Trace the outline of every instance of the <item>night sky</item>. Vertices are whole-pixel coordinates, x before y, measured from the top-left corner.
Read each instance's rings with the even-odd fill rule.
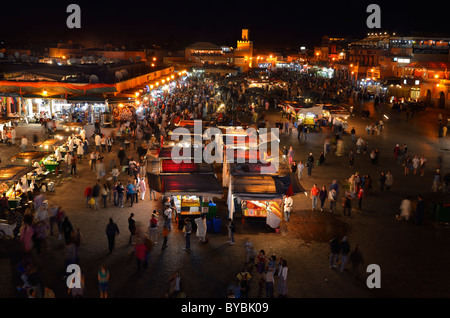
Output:
[[[204,41],[233,46],[240,37],[242,28],[248,28],[255,48],[278,47],[297,48],[301,46],[311,47],[319,43],[322,35],[337,36],[362,36],[370,32],[384,31],[401,33],[420,32],[449,33],[448,12],[444,1],[437,1],[427,4],[421,4],[411,1],[336,1],[332,2],[291,0],[283,1],[238,1],[234,0],[222,1],[211,0],[207,1],[132,1],[113,2],[93,1],[76,1],[11,2],[8,10],[4,10],[0,22],[1,33],[0,39],[10,42],[26,43],[32,41],[50,40],[55,41],[80,40],[101,43],[105,41],[144,41],[148,43],[187,45],[199,41]],[[75,3],[81,6],[81,29],[67,29],[66,20],[69,15],[65,10],[70,3]],[[366,25],[366,20],[370,13],[366,13],[366,8],[371,2],[381,6],[381,29],[369,29]]]

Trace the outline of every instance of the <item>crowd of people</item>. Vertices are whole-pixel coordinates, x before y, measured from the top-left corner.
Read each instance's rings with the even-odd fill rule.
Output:
[[[124,116],[119,116],[118,127],[107,136],[96,122],[93,136],[88,137],[83,129],[68,138],[68,151],[64,159],[57,153],[58,161],[70,167],[70,174],[80,176],[79,164],[85,164],[97,181],[84,179],[84,208],[99,210],[113,207],[122,208],[128,205],[131,209],[147,198],[145,193],[150,192],[150,200],[157,200],[154,192],[146,182],[144,167],[147,151],[164,144],[175,124],[182,120],[204,119],[213,125],[250,122],[268,126],[266,112],[271,108],[276,109],[280,100],[295,98],[301,92],[307,92],[318,100],[355,98],[360,99],[368,98],[367,91],[360,90],[344,80],[292,75],[287,72],[281,71],[273,76],[288,83],[286,87],[269,90],[265,88],[257,94],[245,89],[240,81],[241,77],[223,78],[212,81],[201,81],[195,77],[176,82],[170,90],[161,92],[157,97],[146,102],[142,113],[128,109]],[[73,225],[61,206],[47,206],[43,197],[39,196],[34,199],[36,214],[32,219],[26,214],[17,226],[20,239],[27,256],[23,261],[28,263],[20,274],[24,275],[22,288],[30,295],[38,291],[38,296],[45,293],[40,285],[29,281],[36,268],[29,264],[32,247],[39,254],[48,237],[57,234],[59,240],[64,240],[67,264],[79,264],[81,230]],[[353,202],[358,201],[358,211],[363,211],[363,199],[374,192],[378,180],[379,191],[390,191],[395,186],[393,174],[389,170],[372,179],[369,174],[352,173],[345,188],[335,179],[328,185],[314,184],[310,191],[313,211],[329,211],[335,213],[340,209],[345,216],[352,217]],[[288,261],[273,255],[267,257],[263,248],[256,254],[252,242],[246,241],[247,259],[233,286],[229,290],[229,297],[248,298],[252,276],[257,277],[258,297],[287,297]],[[381,151],[369,148],[368,141],[351,129],[351,149],[347,152],[344,147],[342,130],[336,132],[335,137],[326,138],[322,152],[315,156],[311,153],[300,161],[292,146],[284,147],[282,157],[299,179],[308,178],[313,178],[313,168],[325,164],[326,158],[334,151],[337,157],[344,157],[348,152],[348,166],[354,169],[356,157],[368,155],[371,165],[378,165]],[[158,241],[162,238],[161,251],[170,246],[174,208],[169,204],[149,214],[147,228],[139,228],[134,220],[136,209],[132,209],[128,219],[129,243],[132,247],[138,272],[148,267],[150,254]],[[358,246],[350,249],[348,238],[331,243],[330,268],[337,268],[337,259],[340,259],[340,272],[344,270],[348,261],[355,277],[360,277],[363,258]],[[394,159],[405,167],[405,174],[424,176],[427,159],[423,156],[412,156],[404,144],[394,147]],[[203,216],[196,219],[192,225],[188,218],[183,228],[184,241],[183,249],[189,253],[191,247],[191,236],[195,229],[200,244],[208,242],[206,220]],[[399,218],[406,220],[415,219],[419,225],[423,220],[423,197],[419,196],[415,202],[410,196],[401,202]],[[121,234],[120,226],[110,217],[105,228],[109,254],[114,253],[116,236]],[[98,272],[98,277],[100,297],[108,297],[109,269],[103,264]],[[178,272],[169,280],[173,285],[167,293],[167,297],[178,297],[182,294],[180,273]],[[367,138],[383,134],[384,122],[380,120],[366,126]],[[228,244],[233,245],[235,229],[234,220],[228,219]],[[433,187],[439,189],[442,180],[438,169],[433,177]],[[289,221],[290,212],[295,211],[291,197],[289,210],[285,210],[285,221]],[[11,132],[2,132],[2,140],[15,140]],[[86,292],[82,290],[70,289],[72,296],[80,297]],[[298,128],[298,139],[306,140],[306,130]],[[288,124],[284,133],[291,134],[293,128]],[[378,103],[384,103],[384,96],[378,96]],[[219,111],[222,102],[225,106],[225,111]],[[25,148],[28,141],[21,141]],[[255,267],[257,274],[251,273]]]

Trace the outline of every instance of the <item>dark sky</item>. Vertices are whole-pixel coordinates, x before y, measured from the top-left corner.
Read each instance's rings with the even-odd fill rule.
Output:
[[[361,36],[369,32],[386,31],[401,33],[416,31],[448,33],[450,29],[448,25],[448,10],[443,0],[420,4],[413,1],[346,1],[342,0],[333,2],[292,0],[280,1],[214,0],[170,1],[144,1],[140,0],[116,2],[96,1],[74,1],[60,1],[9,2],[12,6],[4,10],[0,22],[0,38],[7,41],[24,42],[46,40],[62,41],[83,39],[97,42],[122,40],[131,41],[135,40],[160,43],[173,42],[187,45],[197,41],[205,41],[234,46],[240,37],[242,28],[248,28],[255,47],[288,47],[297,48],[303,45],[311,47],[320,42],[322,35],[337,36]],[[69,15],[65,10],[70,3],[75,3],[81,6],[81,29],[67,29],[66,20]],[[375,3],[381,6],[381,29],[369,29],[366,24],[366,20],[370,13],[365,12],[370,3]]]

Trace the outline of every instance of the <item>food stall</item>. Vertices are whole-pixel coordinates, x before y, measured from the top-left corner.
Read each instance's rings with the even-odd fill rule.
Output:
[[[78,131],[86,126],[86,123],[84,122],[66,122],[61,124],[63,126],[64,130],[68,131],[69,130],[73,132],[78,133]]]
[[[35,163],[33,162],[38,162],[42,161],[45,157],[49,156],[51,153],[47,151],[24,151],[26,152],[21,152],[10,158],[11,162],[18,162],[21,164],[32,165]]]
[[[283,217],[283,200],[286,195],[294,195],[298,193],[307,193],[301,185],[296,174],[290,173],[286,166],[272,175],[261,175],[257,173],[257,165],[245,172],[233,170],[230,179],[227,202],[229,214],[230,218],[234,219],[235,213],[242,216],[242,220],[243,228],[248,221],[265,222],[270,228],[274,229],[278,228]]]
[[[173,197],[176,213],[176,220],[180,229],[182,228],[184,218],[196,218],[201,216],[202,210],[203,202],[209,202],[215,198],[223,198],[223,190],[215,175],[211,173],[162,174],[158,175],[147,172],[149,187],[162,194],[163,197]]]
[[[34,166],[8,165],[7,166],[0,168],[0,196],[3,196],[3,193],[6,193],[6,197],[8,197],[8,203],[10,208],[16,208],[20,206],[20,203],[22,194],[20,188],[16,186],[16,182],[21,181],[27,182],[35,177],[32,172],[36,169]]]
[[[348,127],[347,119],[351,116],[351,114],[345,107],[338,105],[334,105],[328,104],[323,106],[323,117],[328,119],[329,124],[333,127],[334,126],[338,126],[336,127],[342,126],[344,132]]]
[[[65,142],[64,141],[58,138],[54,139],[48,139],[44,141],[41,141],[33,145],[37,147],[38,147],[40,151],[50,151],[54,150],[53,148],[61,145]]]

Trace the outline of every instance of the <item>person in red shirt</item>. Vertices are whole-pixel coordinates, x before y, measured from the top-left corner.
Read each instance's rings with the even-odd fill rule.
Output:
[[[358,196],[358,205],[360,212],[362,209],[362,200],[364,196],[364,191],[362,187],[360,189],[359,187]]]
[[[142,268],[140,267],[147,268],[148,264],[147,259],[147,248],[143,241],[141,241],[135,245],[135,253],[137,264],[137,270],[139,270]]]
[[[314,184],[314,185],[311,190],[312,206],[312,210],[315,211],[318,203],[319,196],[320,190],[317,185],[318,184]]]
[[[89,206],[89,201],[92,197],[92,194],[93,190],[91,186],[90,187],[90,183],[85,189],[85,193],[84,194],[86,198],[86,208],[90,207]]]

